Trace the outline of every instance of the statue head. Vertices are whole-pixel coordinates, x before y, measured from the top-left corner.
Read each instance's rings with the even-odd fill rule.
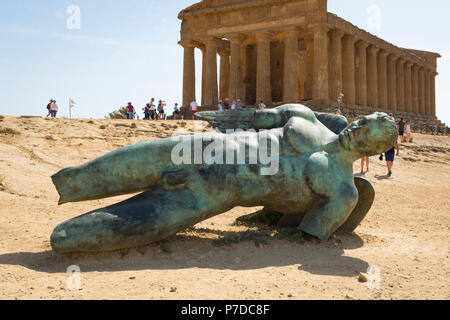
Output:
[[[398,138],[397,126],[394,119],[385,113],[377,112],[371,115],[363,117],[352,123],[344,130],[340,133],[339,137],[341,144],[346,150],[355,152],[359,155],[364,156],[372,156],[380,154],[387,151],[393,147]]]

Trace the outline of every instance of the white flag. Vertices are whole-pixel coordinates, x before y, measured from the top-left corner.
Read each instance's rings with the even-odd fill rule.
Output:
[[[73,108],[74,107],[76,103],[73,99],[69,99],[70,108]]]

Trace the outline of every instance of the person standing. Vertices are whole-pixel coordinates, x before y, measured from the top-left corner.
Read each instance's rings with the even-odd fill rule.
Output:
[[[258,104],[258,109],[265,109],[266,107],[266,105],[265,105],[263,100],[261,100],[259,106]]]
[[[179,110],[178,103],[175,103],[173,116],[174,120],[177,120],[179,116]]]
[[[224,108],[222,100],[219,100],[218,107],[218,111],[224,111]]]
[[[403,120],[403,118],[401,118],[398,124],[398,130],[399,134],[400,142],[404,142],[405,141],[404,134],[405,127],[406,123]]]
[[[151,120],[155,120],[156,114],[156,107],[154,102],[154,98],[152,98],[150,104],[150,116]]]
[[[244,109],[245,107],[243,103],[242,103],[240,99],[237,99],[236,108],[239,109]]]
[[[405,140],[408,144],[411,140],[411,125],[409,119],[407,122],[406,120],[405,129]]]
[[[131,102],[129,102],[126,108],[127,119],[132,119],[130,120],[134,119],[134,115],[135,111],[134,107]]]
[[[223,105],[225,110],[229,110],[230,108],[230,102],[229,98],[226,98],[224,103]]]
[[[364,164],[366,164],[366,169],[367,171],[365,172],[369,172],[369,168],[370,158],[368,157],[363,157],[361,160],[361,174],[364,174]]]
[[[149,120],[150,116],[150,105],[151,104],[147,103],[145,108],[144,109],[144,117],[145,115],[144,119],[146,120]]]
[[[163,119],[164,121],[164,104],[162,100],[159,100],[158,106],[157,109],[158,112],[157,119]]]
[[[191,110],[192,116],[194,116],[198,109],[198,105],[196,101],[197,100],[195,100],[191,102],[190,107],[191,105]]]
[[[393,148],[386,152],[385,154],[387,167],[388,169],[388,176],[391,177],[393,173],[392,171],[394,164],[395,156],[395,152],[396,148],[398,153],[399,151],[398,142],[396,142]],[[379,158],[382,159],[382,156]]]
[[[233,100],[231,108],[231,110],[235,110],[236,108],[236,101]]]
[[[47,107],[48,113],[46,117],[49,117],[51,114],[51,107],[53,103],[53,99],[51,99],[49,103],[48,102]]]
[[[51,116],[52,118],[56,118],[57,113],[59,109],[58,104],[57,106],[56,100],[53,100],[53,102],[51,106]]]

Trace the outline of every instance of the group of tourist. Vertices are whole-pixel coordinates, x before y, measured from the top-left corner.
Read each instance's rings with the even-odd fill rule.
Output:
[[[51,116],[52,118],[56,118],[57,113],[59,109],[58,104],[57,106],[56,100],[51,99],[48,105],[47,106],[48,113],[46,117],[47,117]]]
[[[142,110],[144,114],[144,120],[166,120],[166,113],[165,109],[167,105],[165,101],[161,100],[160,99],[157,105],[153,97],[150,102],[146,104],[146,105]],[[126,118],[131,120],[135,119],[136,115],[136,110],[131,102],[129,102],[126,108]],[[178,119],[179,111],[178,103],[175,103],[174,110],[174,119]]]
[[[218,110],[221,111],[227,110],[244,109],[245,107],[245,106],[241,101],[240,99],[234,100],[231,102],[229,98],[226,98],[224,101],[220,100],[218,106]]]

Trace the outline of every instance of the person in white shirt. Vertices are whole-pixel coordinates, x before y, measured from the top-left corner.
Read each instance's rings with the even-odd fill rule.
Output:
[[[57,113],[59,109],[58,104],[57,106],[56,100],[53,100],[53,103],[51,104],[50,109],[51,117],[56,118]]]
[[[231,108],[233,110],[237,109],[236,108],[236,101],[233,100]]]
[[[156,111],[155,100],[156,99],[152,98],[150,104],[150,118],[153,120],[155,120],[156,116]]]
[[[196,100],[192,101],[190,105],[191,105],[191,112],[194,117],[195,113],[197,113],[197,111],[198,105],[196,101],[194,101]]]
[[[261,100],[259,106],[258,104],[259,109],[265,109],[266,107],[266,106],[263,101],[264,100]]]
[[[405,140],[408,144],[411,140],[411,125],[409,119],[407,122],[406,120],[405,129]]]
[[[223,105],[222,100],[220,100],[218,106],[218,110],[220,111],[224,111],[224,109]]]
[[[178,103],[175,103],[173,116],[174,120],[177,120],[179,115],[179,110]]]

